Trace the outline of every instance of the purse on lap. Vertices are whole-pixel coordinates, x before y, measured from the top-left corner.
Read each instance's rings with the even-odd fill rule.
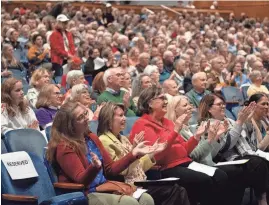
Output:
[[[135,192],[137,188],[128,184],[122,182],[112,181],[108,181],[102,184],[97,187],[96,186],[96,191],[102,193],[108,193],[120,195],[125,195],[132,196],[134,192]]]

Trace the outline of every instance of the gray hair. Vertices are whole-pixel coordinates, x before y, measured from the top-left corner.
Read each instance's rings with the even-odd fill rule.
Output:
[[[104,72],[103,79],[105,86],[109,85],[108,84],[108,77],[110,77],[111,76],[113,72],[113,68],[109,68],[111,69],[108,69]]]
[[[151,77],[147,74],[143,73],[138,76],[138,77],[133,80],[132,87],[132,98],[139,96],[142,91],[142,81],[143,77],[147,76],[148,77],[150,78]]]
[[[198,79],[201,75],[205,75],[206,77],[206,73],[204,72],[197,72],[199,73],[195,73],[192,77],[192,85],[194,81]]]
[[[71,70],[73,71],[69,71],[67,74],[66,81],[70,86],[71,84],[72,81],[77,79],[82,76],[84,76],[84,73],[80,70]]]
[[[147,65],[149,66],[145,66],[147,67],[145,68],[143,73],[148,74],[146,75],[150,75],[154,72],[158,72],[158,67],[155,65]]]
[[[76,84],[78,85],[74,85],[71,90],[70,99],[70,100],[74,100],[82,93],[86,91],[88,92],[88,86],[84,84]]]

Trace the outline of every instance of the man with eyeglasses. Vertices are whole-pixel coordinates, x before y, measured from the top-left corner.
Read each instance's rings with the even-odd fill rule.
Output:
[[[125,113],[126,117],[129,117],[136,116],[137,109],[133,101],[130,96],[130,93],[120,90],[122,84],[124,79],[124,71],[120,68],[113,68],[106,70],[103,77],[104,82],[106,86],[106,90],[97,98],[97,102],[99,105],[103,102],[109,102],[120,103],[124,104],[124,105],[126,109]]]

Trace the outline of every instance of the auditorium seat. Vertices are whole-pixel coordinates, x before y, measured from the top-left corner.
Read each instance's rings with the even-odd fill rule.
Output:
[[[23,179],[12,180],[2,161],[1,166],[1,173],[2,203],[6,205],[25,204],[30,205],[32,204],[47,205],[51,204],[56,205],[70,205],[68,204],[77,205],[88,205],[87,199],[82,192],[77,192],[56,196],[56,194],[52,183],[49,177],[47,170],[42,161],[39,157],[33,154],[28,153],[31,159],[38,174],[38,177]],[[17,201],[13,200],[17,199]]]
[[[228,109],[225,109],[225,116],[230,119],[235,120],[235,118],[233,114],[232,115],[232,111],[231,113]]]
[[[233,116],[234,114],[234,116],[236,120],[239,112],[243,107],[241,106],[235,106],[237,107],[233,107],[232,110]]]
[[[5,142],[8,153],[9,152],[24,151],[35,154],[42,159],[43,157],[43,150],[47,145],[46,139],[45,138],[42,133],[37,130],[31,129],[18,129],[16,130],[12,130],[5,133]]]
[[[227,86],[229,87],[223,87],[221,91],[226,103],[226,108],[231,111],[233,107],[244,104],[244,98],[242,92],[238,88],[231,86]]]
[[[6,146],[3,139],[1,139],[1,154],[7,153],[7,151]]]
[[[51,137],[51,127],[53,126],[47,126],[45,129],[46,136],[48,141],[48,143]]]

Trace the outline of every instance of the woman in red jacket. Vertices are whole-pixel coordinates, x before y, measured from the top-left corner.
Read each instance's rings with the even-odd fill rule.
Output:
[[[182,129],[183,123],[189,114],[187,113],[180,116],[174,123],[164,117],[167,111],[167,100],[161,89],[156,87],[151,87],[144,90],[140,95],[138,102],[138,109],[142,117],[137,120],[133,126],[130,135],[130,140],[133,141],[135,135],[144,130],[144,140],[152,144],[160,137],[160,142],[167,141],[168,145],[164,151],[156,155],[155,154],[156,164],[161,166],[162,170],[162,177],[176,177],[180,178],[180,185],[186,188],[191,202],[195,202],[199,201],[202,205],[217,204],[225,204],[221,197],[221,192],[224,188],[223,184],[225,184],[227,180],[227,176],[225,172],[217,169],[214,175],[214,179],[206,174],[188,169],[189,164],[193,161],[188,156],[197,145],[201,137],[204,133],[208,126],[204,123],[198,128],[196,134],[187,141],[186,141],[177,133]]]
[[[50,140],[48,145],[47,158],[52,164],[55,167],[59,182],[79,183],[84,185],[86,187],[85,192],[88,193],[89,205],[126,205],[137,205],[141,204],[154,205],[154,202],[151,196],[144,192],[137,200],[131,196],[102,193],[97,192],[108,183],[104,175],[117,175],[128,167],[132,163],[139,158],[145,155],[153,152],[155,148],[151,146],[145,146],[144,142],[139,143],[133,150],[124,157],[119,160],[114,162],[108,155],[98,137],[89,131],[88,126],[88,112],[86,107],[79,103],[69,102],[61,106],[61,107],[55,116],[51,131],[52,137]],[[121,189],[127,185],[122,185],[117,187],[117,191],[121,192]],[[113,181],[112,185],[116,183]]]

